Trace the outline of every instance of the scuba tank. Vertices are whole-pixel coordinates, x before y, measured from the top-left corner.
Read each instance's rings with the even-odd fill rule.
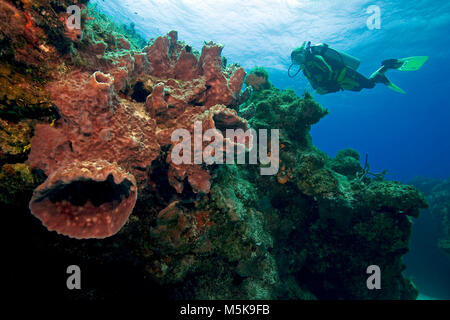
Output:
[[[357,70],[360,64],[360,60],[350,55],[340,51],[331,48],[326,44],[318,44],[310,47],[313,54],[320,54],[326,61],[329,60],[334,62],[345,66],[354,70]]]

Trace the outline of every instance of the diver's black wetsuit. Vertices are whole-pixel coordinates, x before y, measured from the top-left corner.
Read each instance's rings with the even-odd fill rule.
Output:
[[[428,60],[429,56],[415,56],[397,59],[390,59],[383,61],[381,67],[377,70],[368,78],[357,72],[360,62],[357,58],[343,52],[330,48],[325,44],[321,44],[313,46],[305,41],[302,46],[297,48],[292,51],[291,56],[292,63],[288,70],[288,75],[292,78],[302,70],[314,89],[320,94],[336,92],[342,90],[357,91],[374,88],[376,84],[381,83],[385,85],[389,88],[399,93],[405,94],[405,91],[390,81],[385,74],[389,69],[393,69],[401,71],[415,71],[420,69],[424,63]],[[295,75],[291,75],[290,71],[293,65],[301,66]]]
[[[332,50],[336,53],[332,57],[328,57],[322,54],[323,46],[311,46],[307,52],[303,70],[304,75],[308,78],[312,86],[320,94],[335,92],[342,90],[359,91],[365,88],[372,89],[378,81],[375,79],[369,79],[364,76],[355,70],[345,65],[338,53],[332,49],[325,47],[325,50]]]

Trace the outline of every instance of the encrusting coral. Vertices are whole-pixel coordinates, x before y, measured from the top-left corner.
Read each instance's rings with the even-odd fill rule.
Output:
[[[207,42],[199,53],[178,39],[175,30],[155,39],[140,50],[133,35],[105,29],[105,18],[91,9],[82,13],[83,29],[76,34],[68,32],[63,23],[69,1],[31,1],[22,6],[12,1],[0,0],[2,56],[0,80],[18,90],[2,92],[1,105],[0,202],[28,232],[27,252],[38,255],[44,252],[114,270],[114,278],[138,276],[140,290],[129,290],[131,285],[127,278],[111,291],[100,285],[70,296],[85,299],[116,297],[118,290],[133,296],[162,296],[174,299],[413,299],[418,295],[411,281],[402,276],[402,255],[407,252],[411,227],[410,216],[415,217],[427,203],[415,188],[364,174],[357,151],[344,150],[333,159],[313,146],[309,129],[328,113],[307,92],[300,98],[291,90],[279,90],[270,84],[267,73],[261,68],[251,71],[247,77],[243,68],[236,64],[226,65],[221,45]],[[260,176],[260,165],[220,165],[212,163],[176,164],[171,153],[182,144],[170,138],[177,128],[194,134],[196,121],[204,130],[212,129],[218,141],[227,142],[226,129],[280,129],[279,171],[273,176]],[[365,269],[374,264],[382,268],[382,290],[367,290]],[[237,139],[224,143],[224,153],[230,146],[247,153],[257,141]],[[29,208],[52,233],[30,220]],[[210,144],[193,138],[189,146]],[[244,81],[251,89],[241,92]],[[89,12],[101,22],[89,18]]]

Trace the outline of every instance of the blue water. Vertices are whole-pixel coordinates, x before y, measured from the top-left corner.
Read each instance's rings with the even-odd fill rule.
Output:
[[[293,80],[286,75],[290,62],[290,52],[307,39],[315,43],[323,42],[357,57],[361,60],[360,72],[367,76],[380,67],[381,60],[427,54],[431,58],[419,71],[411,72],[388,71],[388,77],[408,93],[403,95],[393,91],[382,85],[360,92],[342,92],[322,96],[314,94],[317,100],[330,110],[330,114],[312,129],[313,142],[317,147],[333,156],[338,150],[350,147],[368,155],[372,171],[376,172],[389,169],[387,178],[407,182],[415,176],[446,178],[450,177],[450,104],[448,95],[450,90],[450,36],[450,1],[422,0],[369,1],[359,0],[320,1],[314,0],[298,1],[248,0],[206,1],[190,0],[176,1],[122,0],[118,1],[95,0],[101,10],[113,17],[116,21],[127,24],[133,22],[138,32],[146,39],[154,38],[171,30],[178,30],[180,39],[200,50],[204,41],[212,40],[226,45],[222,54],[227,57],[229,62],[237,62],[248,70],[255,66],[264,66],[269,70],[271,80],[278,88],[291,88],[300,94],[312,88],[301,74]],[[367,27],[366,22],[370,15],[365,11],[371,5],[378,5],[381,10],[381,28],[372,30]],[[439,294],[450,288],[450,283],[444,284],[437,279],[428,279],[432,286],[439,286]],[[426,294],[433,296],[430,288]]]

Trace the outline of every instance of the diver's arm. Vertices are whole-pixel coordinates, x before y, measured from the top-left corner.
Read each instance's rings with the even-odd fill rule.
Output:
[[[313,88],[320,94],[324,94],[330,92],[330,83],[332,82],[333,74],[333,70],[323,58],[322,56],[318,55],[314,55],[310,54],[304,66],[303,71],[305,75],[309,80]]]
[[[305,65],[306,69],[308,70],[311,77],[315,78],[316,82],[327,82],[331,80],[332,78],[332,69],[323,58],[322,56],[318,55],[311,55],[306,64]]]
[[[333,71],[332,70],[332,69],[328,64],[323,58],[323,57],[319,55],[315,55],[314,58],[317,59],[318,65],[318,66],[322,71],[323,76],[324,74],[324,80],[327,81],[331,80]]]

